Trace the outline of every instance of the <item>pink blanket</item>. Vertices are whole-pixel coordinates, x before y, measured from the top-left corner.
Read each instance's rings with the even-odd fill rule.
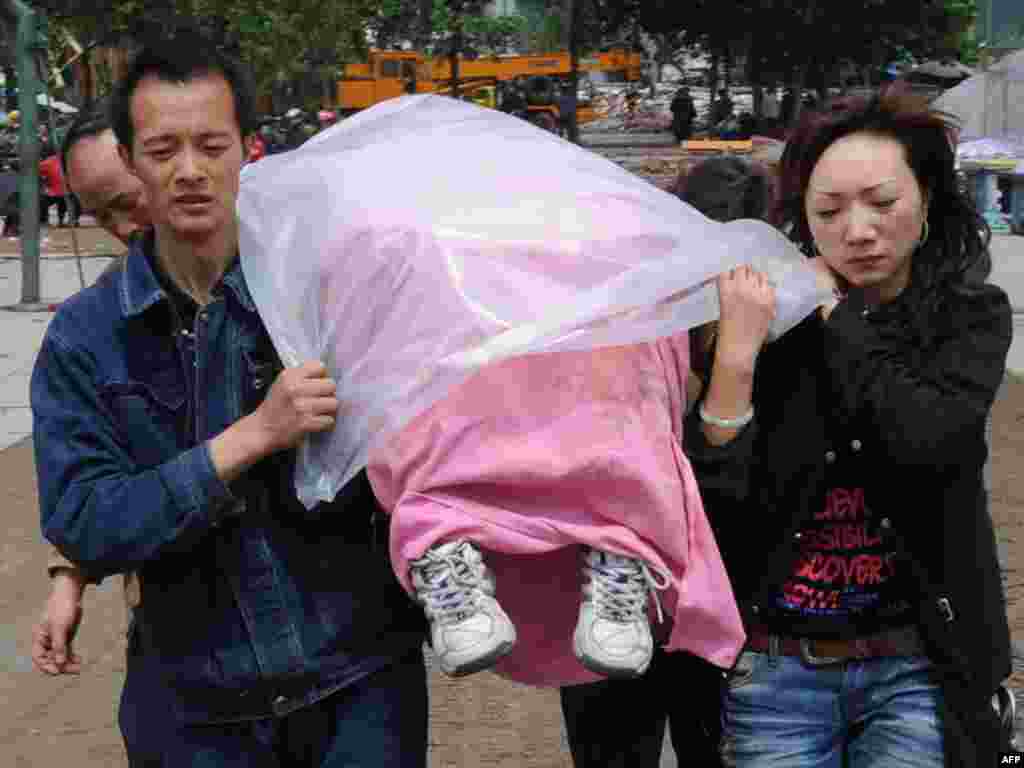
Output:
[[[680,445],[688,361],[686,336],[651,344],[521,357],[482,370],[370,456],[369,478],[384,509],[391,513],[391,554],[397,577],[410,593],[409,564],[434,544],[464,537],[478,544],[495,574],[498,598],[517,628],[518,645],[495,669],[499,674],[531,685],[560,686],[600,679],[583,668],[572,654],[572,638],[580,600],[580,544],[642,559],[672,576],[670,588],[659,594],[667,619],[665,628],[654,624],[655,637],[670,629],[665,647],[670,650],[685,649],[721,667],[731,667],[745,639],[732,591],[700,499],[693,473]]]

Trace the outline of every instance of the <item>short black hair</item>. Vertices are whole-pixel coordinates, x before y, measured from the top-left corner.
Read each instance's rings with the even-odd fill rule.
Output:
[[[131,111],[131,101],[140,81],[148,75],[154,75],[161,80],[174,83],[186,83],[206,75],[220,75],[226,80],[232,92],[237,123],[243,140],[253,132],[255,124],[255,102],[253,86],[249,75],[239,62],[222,51],[207,38],[194,30],[174,29],[162,36],[147,38],[133,58],[126,75],[117,85],[111,97],[111,117],[113,130],[119,142],[130,150],[133,146],[134,134]]]
[[[770,222],[774,192],[773,178],[767,168],[738,157],[725,155],[706,159],[680,174],[674,191],[682,200],[713,220],[724,223],[738,219],[760,219]],[[692,370],[706,382],[712,367],[717,334],[717,322],[690,330],[690,365]]]
[[[68,157],[73,146],[82,139],[98,136],[111,128],[111,122],[107,111],[103,106],[95,105],[79,112],[69,127],[61,143],[60,154],[61,167],[63,174],[67,176]]]
[[[774,189],[770,174],[759,166],[738,157],[728,155],[706,159],[679,175],[675,191],[679,197],[708,217],[719,222],[726,222],[741,218],[769,220],[774,196]]]

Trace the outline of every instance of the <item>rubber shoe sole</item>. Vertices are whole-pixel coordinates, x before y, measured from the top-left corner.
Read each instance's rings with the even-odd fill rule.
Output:
[[[461,678],[491,668],[512,651],[515,645],[515,637],[511,640],[503,642],[496,647],[491,653],[467,663],[450,668],[439,658],[441,670],[448,676],[454,678]]]
[[[610,679],[635,679],[645,674],[650,664],[650,659],[638,670],[605,665],[598,661],[586,655],[579,646],[574,637],[574,655],[582,666],[593,673],[598,674]]]

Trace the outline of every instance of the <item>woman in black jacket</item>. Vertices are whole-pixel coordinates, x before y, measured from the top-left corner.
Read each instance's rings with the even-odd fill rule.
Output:
[[[779,223],[805,250],[835,298],[793,330],[762,348],[775,307],[772,289],[763,276],[743,267],[719,279],[721,311],[708,386],[686,424],[686,444],[750,637],[723,693],[722,760],[735,766],[989,766],[997,763],[999,723],[989,701],[1010,670],[1009,633],[993,532],[981,475],[986,458],[984,423],[1002,379],[1011,335],[1011,310],[1005,293],[985,282],[990,269],[987,225],[957,185],[948,124],[921,102],[891,92],[868,100],[847,99],[803,117],[781,160]]]

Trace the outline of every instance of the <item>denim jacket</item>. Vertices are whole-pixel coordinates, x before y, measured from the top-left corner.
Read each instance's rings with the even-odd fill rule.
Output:
[[[134,243],[124,266],[62,304],[48,328],[30,383],[43,534],[93,579],[133,571],[141,572],[142,604],[135,617],[142,648],[159,656],[185,723],[225,722],[288,714],[350,684],[419,648],[424,638],[423,615],[398,586],[387,558],[386,525],[377,523],[377,508],[364,473],[348,485],[334,502],[306,511],[292,491],[293,451],[267,457],[228,487],[214,473],[208,441],[258,405],[281,368],[237,264],[222,279],[211,302],[198,312],[192,334],[176,331],[169,301],[147,259],[155,245],[149,238]]]

